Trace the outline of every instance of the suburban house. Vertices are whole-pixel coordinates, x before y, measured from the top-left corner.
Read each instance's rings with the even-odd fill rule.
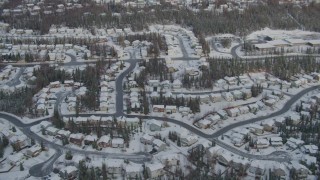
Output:
[[[243,93],[241,91],[237,90],[230,92],[232,93],[235,100],[238,100],[243,99]]]
[[[106,163],[108,173],[119,174],[121,174],[123,172],[123,168],[124,160],[120,159],[108,159],[107,164]]]
[[[157,152],[164,151],[165,150],[167,145],[162,141],[158,139],[154,139],[152,143],[153,147],[153,148],[157,150]]]
[[[60,130],[56,133],[57,135],[55,136],[59,139],[69,138],[69,137],[71,134],[71,132],[66,130]]]
[[[82,142],[84,138],[84,135],[80,133],[75,133],[77,134],[71,134],[69,138],[69,142],[79,146],[82,146]]]
[[[51,136],[56,136],[58,131],[60,130],[54,127],[49,127],[46,129],[46,133]]]
[[[224,110],[218,110],[217,113],[221,118],[221,119],[225,120],[228,119],[228,115],[226,111]]]
[[[226,111],[230,117],[235,117],[239,115],[240,113],[239,109],[237,108],[229,108],[231,109],[226,109]]]
[[[171,106],[167,105],[165,108],[165,112],[168,114],[176,113],[177,111],[177,107],[175,106]]]
[[[152,143],[154,139],[154,137],[149,135],[150,134],[145,133],[147,134],[145,134],[140,138],[140,142],[144,144],[152,144]]]
[[[153,105],[153,112],[164,112],[165,110],[165,109],[164,105]]]
[[[234,101],[234,96],[229,92],[224,92],[223,91],[222,96],[226,101],[231,102],[229,101]]]
[[[194,135],[184,135],[180,137],[182,147],[183,146],[190,146],[198,141],[198,137]]]
[[[15,151],[18,151],[30,145],[30,143],[28,137],[24,134],[20,135],[18,135],[12,136],[9,140],[9,141]]]
[[[246,106],[243,106],[239,107],[239,113],[241,114],[245,114],[249,113],[249,108]]]
[[[264,131],[268,131],[271,132],[273,130],[274,126],[275,123],[273,119],[269,119],[269,120],[264,121],[261,123],[263,127]]]
[[[137,164],[132,163],[128,164],[125,167],[125,174],[127,179],[131,179],[133,178],[140,177],[142,174],[143,168],[141,164]]]
[[[200,128],[205,129],[210,128],[210,127],[212,123],[213,122],[207,119],[202,119],[198,121],[197,124]]]
[[[84,137],[84,144],[86,145],[90,145],[97,141],[97,139],[98,139],[96,135],[88,135]]]
[[[251,113],[253,113],[259,110],[259,106],[255,103],[253,104],[249,104],[248,107]]]
[[[258,178],[259,179],[263,179],[264,175],[265,177],[266,172],[265,165],[258,160],[254,160],[250,163],[249,163],[250,165],[248,169],[248,175],[252,177]]]
[[[282,137],[270,137],[269,142],[270,140],[271,146],[282,146],[283,144],[283,142]]]
[[[270,144],[268,140],[264,138],[258,138],[255,144],[256,144],[256,148],[259,149],[263,149],[269,147]]]
[[[162,123],[159,121],[155,120],[151,120],[150,119],[149,124],[150,131],[161,131]]]
[[[61,169],[59,173],[61,177],[64,177],[66,179],[76,179],[78,173],[78,169],[74,166],[66,166],[66,167]]]
[[[120,138],[115,138],[111,140],[112,147],[115,148],[123,148],[124,146],[124,139]]]
[[[29,148],[28,148],[26,152],[27,156],[31,157],[35,157],[39,155],[42,150],[41,151],[41,146],[38,144],[33,146]]]
[[[102,135],[98,141],[97,140],[97,145],[101,148],[111,147],[109,146],[111,146],[110,137],[107,135],[103,135],[103,137]]]
[[[163,175],[164,175],[165,172],[163,168],[164,168],[164,165],[161,163],[156,163],[150,164],[152,163],[146,163],[145,165],[148,175],[149,178],[157,178]]]
[[[216,93],[218,94],[212,94],[210,95],[211,97],[212,102],[218,102],[222,101],[222,97],[220,93]]]
[[[175,153],[173,154],[168,154],[161,156],[161,160],[162,164],[166,165],[164,166],[167,167],[177,166],[180,160],[179,155],[180,154]]]
[[[301,149],[304,153],[312,155],[316,155],[319,151],[317,146],[312,144],[308,145],[303,145],[301,148]]]
[[[304,143],[305,142],[299,139],[296,139],[291,137],[288,139],[287,140],[286,144],[289,148],[294,150],[295,149],[302,146]]]

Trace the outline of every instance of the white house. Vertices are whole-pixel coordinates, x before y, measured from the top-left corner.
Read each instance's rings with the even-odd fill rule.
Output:
[[[160,176],[164,175],[165,172],[163,168],[164,168],[164,165],[162,163],[158,162],[159,163],[152,163],[154,164],[148,163],[145,164],[145,165],[148,175],[148,177],[152,178],[156,178]]]
[[[239,115],[240,113],[239,109],[237,108],[229,108],[231,109],[226,109],[226,111],[230,117],[235,117]]]

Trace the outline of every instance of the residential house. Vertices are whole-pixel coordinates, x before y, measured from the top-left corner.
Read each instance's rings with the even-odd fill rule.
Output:
[[[28,137],[26,135],[22,134],[23,135],[15,135],[10,138],[9,141],[15,151],[19,151],[24,148],[30,145],[30,143]]]
[[[299,114],[293,113],[291,114],[290,114],[288,118],[292,121],[293,125],[298,125],[301,121],[301,116]]]
[[[97,139],[98,139],[96,135],[88,135],[84,137],[84,144],[86,145],[90,145],[97,141]]]
[[[243,94],[243,96],[245,100],[251,98],[252,97],[252,93],[251,90],[245,89],[241,90],[241,91]]]
[[[228,115],[226,111],[224,110],[218,110],[217,113],[221,118],[221,119],[225,120],[228,119]]]
[[[157,150],[157,152],[164,151],[166,148],[166,143],[165,143],[162,141],[158,139],[154,139],[152,143],[153,147],[153,148]]]
[[[62,176],[65,179],[75,179],[77,178],[78,170],[75,166],[66,166],[66,167],[61,169],[59,173],[61,178]]]
[[[227,76],[224,78],[229,85],[236,85],[237,82],[237,78],[233,77],[227,77]]]
[[[115,148],[123,148],[124,146],[124,139],[120,138],[115,138],[111,140],[112,147]]]
[[[226,109],[226,111],[230,117],[235,117],[239,115],[240,113],[239,109],[237,108],[228,108],[230,109]]]
[[[171,106],[167,105],[165,108],[165,112],[168,114],[176,113],[177,111],[177,107],[175,106]]]
[[[175,90],[177,90],[181,89],[182,85],[182,83],[179,79],[175,79],[172,84],[172,88]]]
[[[255,103],[253,104],[249,104],[248,107],[251,113],[253,113],[259,110],[259,106]]]
[[[40,128],[45,129],[49,127],[50,126],[52,126],[52,123],[48,121],[41,121],[40,126]]]
[[[154,179],[152,178],[157,178],[164,175],[165,173],[164,168],[163,170],[164,166],[162,163],[159,162],[155,163],[146,163],[145,165],[147,172],[149,178]]]
[[[194,135],[184,135],[180,137],[182,147],[183,146],[190,146],[198,141],[198,137]]]
[[[234,101],[234,96],[229,92],[224,92],[223,91],[222,96],[226,101],[231,102],[229,101]]]
[[[297,149],[297,148],[302,146],[304,143],[305,142],[299,139],[297,139],[290,137],[291,138],[287,139],[286,145],[291,149],[293,150]]]
[[[317,146],[312,144],[308,145],[303,145],[301,148],[301,149],[304,153],[312,155],[316,155],[319,151]]]
[[[7,160],[10,165],[13,166],[19,165],[19,161],[20,163],[24,158],[24,157],[23,153],[19,152],[17,153],[15,153],[11,155],[11,154],[7,156]]]
[[[49,127],[46,129],[46,133],[51,136],[56,136],[58,131],[60,130],[54,127]]]
[[[270,139],[269,140],[271,145],[274,146],[282,146],[283,144],[283,142],[282,137],[270,137]]]
[[[125,166],[125,174],[127,179],[133,179],[131,178],[141,177],[142,175],[143,168],[141,164],[135,164],[131,162]]]
[[[275,123],[273,119],[269,119],[269,120],[264,121],[261,123],[263,127],[264,131],[268,131],[271,132],[272,131],[274,126],[275,126]]]
[[[27,149],[26,154],[31,157],[35,157],[39,155],[42,150],[41,146],[38,144],[36,145],[35,145]]]
[[[265,105],[270,106],[268,107],[273,107],[276,103],[277,101],[274,99],[269,99],[264,101]]]
[[[79,146],[82,146],[82,142],[84,138],[84,135],[80,133],[76,133],[78,134],[71,134],[69,138],[69,142],[75,144]]]
[[[100,148],[104,148],[112,146],[111,145],[110,137],[108,135],[105,135],[101,136],[97,143],[97,144]]]
[[[107,161],[107,165],[106,163],[108,173],[113,174],[122,174],[123,172],[123,170],[124,160],[120,159],[108,159]]]
[[[222,119],[221,118],[218,114],[217,114],[213,115],[208,115],[205,119],[209,120],[213,123],[211,124],[215,124]]]
[[[210,127],[212,123],[213,122],[207,119],[202,119],[198,121],[197,124],[200,128],[205,129],[210,128]]]
[[[210,95],[211,97],[212,102],[221,102],[222,101],[222,97],[220,93],[216,93],[218,94],[212,94]]]
[[[251,132],[257,135],[261,135],[265,132],[264,131],[263,128],[264,130],[263,126],[261,126],[257,124],[250,124],[250,126]]]
[[[69,138],[69,137],[71,134],[71,132],[67,130],[59,130],[57,133],[56,137],[60,139]]]
[[[249,108],[246,106],[242,106],[240,107],[239,108],[239,114],[245,114],[249,113]]]
[[[164,105],[153,105],[153,112],[164,112],[165,110],[165,109]]]
[[[150,134],[145,133],[147,134],[145,134],[140,138],[140,142],[144,144],[152,144],[153,140],[154,142],[154,137],[149,135]]]
[[[151,131],[161,131],[162,123],[159,121],[155,120],[151,120],[149,124],[149,127]]]
[[[243,99],[243,93],[241,91],[237,90],[231,92],[234,98],[234,100],[238,100]]]
[[[248,169],[248,175],[257,179],[263,179],[263,177],[264,177],[266,173],[265,165],[263,162],[262,164],[260,160],[254,160],[250,163],[249,163],[250,165]]]
[[[259,149],[263,149],[269,147],[270,144],[268,140],[264,138],[258,138],[256,142],[256,148]]]
[[[303,165],[296,161],[291,161],[291,164],[289,166],[290,169],[294,169],[296,173],[298,179],[307,179],[307,178],[310,173],[309,169]]]
[[[201,104],[202,103],[209,103],[210,99],[210,96],[205,94],[206,95],[201,95],[199,96]]]

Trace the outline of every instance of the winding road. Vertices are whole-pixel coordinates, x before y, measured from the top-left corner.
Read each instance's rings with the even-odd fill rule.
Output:
[[[265,119],[276,117],[290,110],[291,107],[304,95],[319,88],[320,86],[316,86],[305,89],[295,95],[291,96],[290,100],[286,102],[282,109],[266,116],[254,118],[238,122],[224,127],[212,134],[207,134],[196,128],[195,127],[178,120],[172,118],[143,115],[126,115],[123,110],[123,80],[136,66],[140,59],[131,59],[127,61],[130,65],[127,69],[120,74],[116,80],[116,112],[112,114],[94,114],[101,116],[119,116],[136,117],[146,119],[155,119],[161,121],[165,121],[176,124],[187,129],[197,135],[212,140],[214,138],[218,145],[236,154],[252,159],[256,159],[265,160],[263,159],[278,161],[288,161],[291,159],[284,153],[278,152],[268,155],[254,155],[243,152],[232,146],[226,144],[217,138],[235,127],[236,127],[261,121]],[[27,124],[22,123],[19,119],[20,118],[0,111],[0,117],[9,121],[21,129],[22,132],[39,142],[43,141],[45,145],[55,150],[56,152],[53,156],[46,161],[32,167],[29,171],[30,175],[37,177],[42,177],[52,172],[54,162],[66,151],[70,150],[73,154],[94,155],[106,158],[118,158],[127,159],[136,162],[143,162],[150,161],[153,157],[148,153],[143,152],[130,154],[108,153],[97,151],[88,151],[80,149],[76,149],[56,144],[30,131],[30,127],[37,124],[41,121],[51,119],[49,118],[45,118],[39,121]],[[68,54],[67,55],[71,56],[71,62],[64,64],[73,66],[83,64],[86,62],[77,62],[74,55]],[[90,116],[93,114],[81,114],[81,116]],[[67,118],[75,115],[66,115]],[[189,57],[183,57],[180,59],[187,58]]]

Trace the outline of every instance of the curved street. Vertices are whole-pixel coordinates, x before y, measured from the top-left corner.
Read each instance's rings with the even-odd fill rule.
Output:
[[[289,161],[291,158],[280,152],[275,152],[269,155],[254,155],[240,151],[232,146],[226,144],[218,139],[219,136],[236,127],[260,121],[278,116],[288,111],[292,105],[298,101],[302,96],[311,91],[318,89],[320,86],[316,86],[305,89],[297,94],[292,96],[290,100],[286,102],[282,109],[266,116],[254,118],[242,121],[240,121],[222,128],[212,134],[207,134],[192,126],[181,121],[165,117],[160,117],[140,115],[125,115],[123,111],[123,80],[136,66],[139,59],[132,59],[127,62],[131,65],[123,72],[122,72],[116,80],[116,113],[112,114],[94,114],[101,116],[120,116],[135,117],[147,119],[155,119],[161,121],[165,121],[173,123],[185,128],[197,135],[212,140],[214,138],[218,145],[236,154],[252,159],[265,159],[277,161]],[[152,157],[149,153],[138,153],[130,154],[112,153],[108,153],[97,151],[89,151],[71,148],[56,144],[31,132],[30,127],[37,124],[41,121],[51,119],[47,118],[28,124],[25,124],[20,121],[18,117],[0,112],[0,118],[6,119],[20,128],[22,132],[39,142],[43,141],[45,145],[56,150],[56,154],[46,161],[31,168],[29,172],[31,176],[40,177],[48,174],[53,170],[53,165],[57,158],[65,151],[69,150],[73,153],[85,155],[94,155],[101,156],[105,158],[123,158],[137,162],[151,161]],[[81,116],[89,116],[92,114],[81,114]],[[78,62],[76,64],[82,64],[86,62]],[[72,60],[70,61],[73,63],[76,61]]]

